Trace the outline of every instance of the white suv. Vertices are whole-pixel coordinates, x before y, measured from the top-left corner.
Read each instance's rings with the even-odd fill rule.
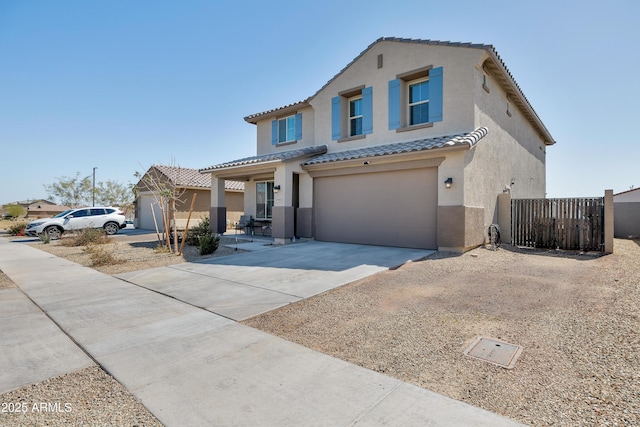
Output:
[[[114,235],[122,228],[126,227],[125,216],[119,209],[111,207],[90,207],[86,208],[72,209],[63,212],[51,218],[39,219],[28,223],[25,230],[25,234],[36,237],[43,233],[47,234],[53,239],[58,239],[65,231],[76,230],[87,228],[103,228],[108,235]]]

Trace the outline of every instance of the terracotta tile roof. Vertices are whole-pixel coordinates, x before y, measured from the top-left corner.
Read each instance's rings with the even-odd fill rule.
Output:
[[[176,185],[179,187],[211,188],[211,176],[208,174],[201,174],[198,169],[160,165],[152,165],[150,169],[155,169]],[[226,180],[225,183],[225,189],[232,191],[244,191],[244,182]]]
[[[464,134],[423,139],[399,143],[395,143],[352,150],[328,153],[314,157],[302,164],[304,165],[311,165],[355,159],[381,156],[445,148],[468,145],[470,147],[475,146],[488,132],[487,127],[481,127],[471,132]]]
[[[267,154],[263,155],[244,158],[216,165],[206,168],[200,170],[200,172],[207,172],[225,168],[255,164],[277,160],[282,161],[290,160],[302,157],[327,153],[327,145],[321,145],[319,146],[305,147],[293,150]]]

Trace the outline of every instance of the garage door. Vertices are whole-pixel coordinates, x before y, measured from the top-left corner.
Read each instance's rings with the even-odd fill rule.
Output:
[[[431,249],[437,249],[436,228],[437,206],[437,168],[416,169],[314,178],[314,208],[315,236],[317,240],[351,243]]]
[[[151,204],[153,204],[153,210],[155,214],[159,230],[159,231],[163,231],[161,210],[155,199],[151,196],[139,196],[138,201],[139,205],[138,210],[137,227],[141,229],[150,230],[155,230],[156,228],[153,218]]]

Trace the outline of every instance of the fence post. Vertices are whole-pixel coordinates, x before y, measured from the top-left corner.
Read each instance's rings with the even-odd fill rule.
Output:
[[[605,190],[604,203],[604,254],[612,254],[614,249],[614,215],[613,194],[613,190]]]
[[[501,239],[502,243],[511,244],[512,242],[511,223],[511,196],[510,192],[505,192],[498,195],[498,212],[497,219],[500,230]]]

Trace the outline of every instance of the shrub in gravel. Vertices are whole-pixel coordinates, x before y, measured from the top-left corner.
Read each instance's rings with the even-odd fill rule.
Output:
[[[28,222],[21,221],[15,223],[8,227],[8,231],[10,235],[17,236],[24,236],[24,231],[26,227],[27,223]]]
[[[124,262],[116,258],[103,246],[93,244],[89,244],[85,249],[85,252],[89,254],[92,264],[92,266],[96,267],[108,265],[118,264]]]
[[[105,244],[110,242],[110,238],[106,235],[104,229],[95,229],[87,228],[81,230],[68,238],[61,241],[61,244],[65,246],[85,246],[93,244]]]
[[[205,235],[199,236],[199,251],[200,255],[206,255],[214,253],[217,249],[219,245],[220,237],[210,232]]]
[[[186,240],[186,244],[193,246],[200,246],[200,238],[211,234],[209,218],[204,217],[200,221],[198,225],[192,227],[188,230]]]
[[[155,248],[155,252],[160,254],[167,253],[171,253],[172,251],[170,247],[168,245],[159,243]]]

